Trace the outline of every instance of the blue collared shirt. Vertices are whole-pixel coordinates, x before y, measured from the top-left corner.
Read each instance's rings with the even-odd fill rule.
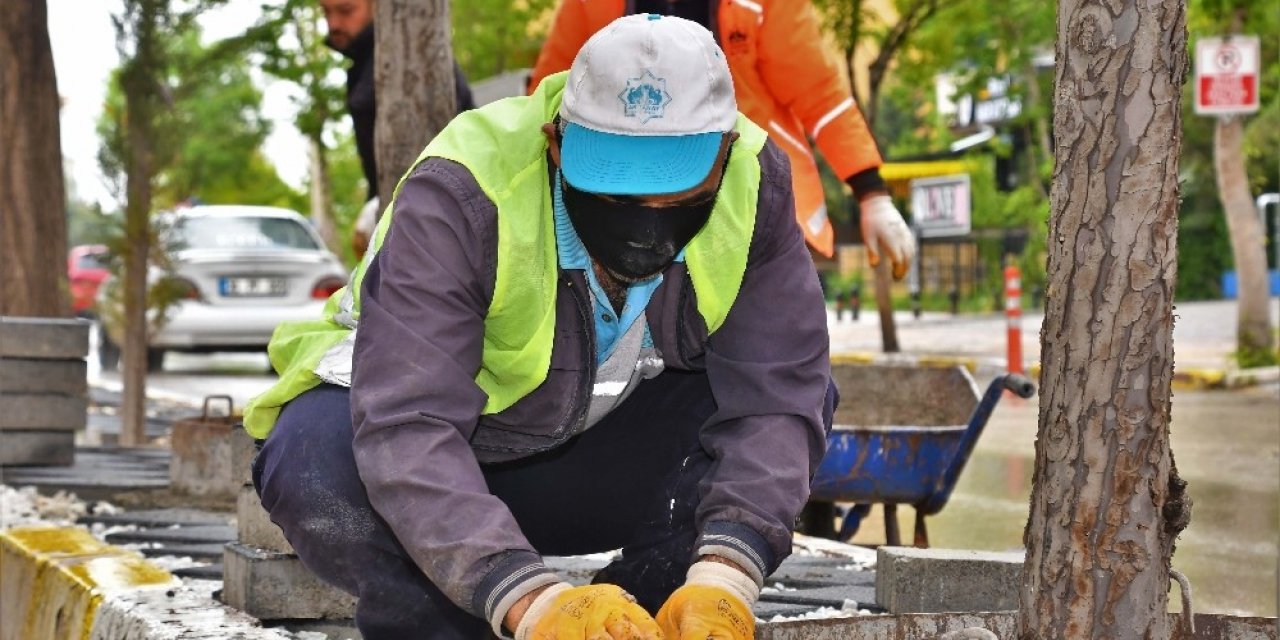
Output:
[[[604,363],[611,354],[618,340],[644,312],[653,293],[663,280],[661,274],[644,281],[628,285],[626,299],[620,316],[614,313],[613,306],[596,277],[589,254],[573,227],[563,203],[560,175],[556,173],[553,195],[554,217],[559,265],[563,270],[580,269],[585,272],[592,295],[596,345],[597,366]],[[644,340],[646,346],[651,346],[652,342],[646,325]],[[683,249],[675,261],[684,261]]]

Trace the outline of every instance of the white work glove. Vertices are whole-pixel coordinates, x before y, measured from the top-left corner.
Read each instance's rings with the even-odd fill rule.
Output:
[[[915,254],[915,240],[913,235],[889,196],[881,194],[868,197],[860,201],[861,221],[861,231],[868,253],[868,258],[872,267],[878,267],[880,260],[880,252],[882,249],[890,260],[894,279],[900,280],[906,273]]]

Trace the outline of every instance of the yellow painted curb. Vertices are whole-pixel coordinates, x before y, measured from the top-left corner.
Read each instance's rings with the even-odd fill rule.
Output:
[[[1171,387],[1176,390],[1198,390],[1218,388],[1224,386],[1226,378],[1226,372],[1222,370],[1210,369],[1195,369],[1179,370],[1175,368]]]
[[[876,363],[895,364],[899,366],[908,365],[936,368],[947,368],[955,366],[965,367],[970,373],[976,373],[978,366],[978,361],[973,358],[930,355],[887,354],[883,353],[859,352],[841,352],[830,354],[830,360],[832,365],[865,364],[872,364]]]
[[[977,361],[971,358],[946,357],[936,356],[922,356],[917,359],[917,365],[925,367],[950,368],[950,367],[959,366],[968,370],[971,374],[977,371]]]
[[[847,352],[843,353],[831,353],[830,359],[831,364],[869,364],[876,361],[875,355],[861,352]]]
[[[97,610],[104,596],[123,589],[164,586],[179,583],[173,575],[143,558],[140,554],[101,542],[84,529],[69,527],[28,527],[0,531],[0,640],[84,640],[89,638]]]

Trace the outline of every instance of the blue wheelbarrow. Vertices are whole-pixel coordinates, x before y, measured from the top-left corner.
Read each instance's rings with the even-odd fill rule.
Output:
[[[827,439],[828,450],[813,479],[810,500],[800,518],[801,532],[848,542],[874,504],[883,504],[887,544],[895,546],[902,544],[896,514],[898,504],[913,505],[916,514],[914,544],[919,547],[929,546],[925,517],[938,513],[945,505],[992,412],[1005,390],[1027,399],[1036,392],[1032,381],[1015,373],[996,377],[982,394],[966,368],[911,367],[862,364],[833,364],[833,377],[842,397]],[[835,503],[852,504],[842,508]]]

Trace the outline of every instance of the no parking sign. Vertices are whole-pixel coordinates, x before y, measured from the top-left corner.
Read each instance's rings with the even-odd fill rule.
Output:
[[[1196,42],[1195,69],[1195,112],[1204,115],[1227,115],[1253,113],[1259,109],[1259,38],[1255,36],[1232,36],[1227,38],[1202,38]]]

